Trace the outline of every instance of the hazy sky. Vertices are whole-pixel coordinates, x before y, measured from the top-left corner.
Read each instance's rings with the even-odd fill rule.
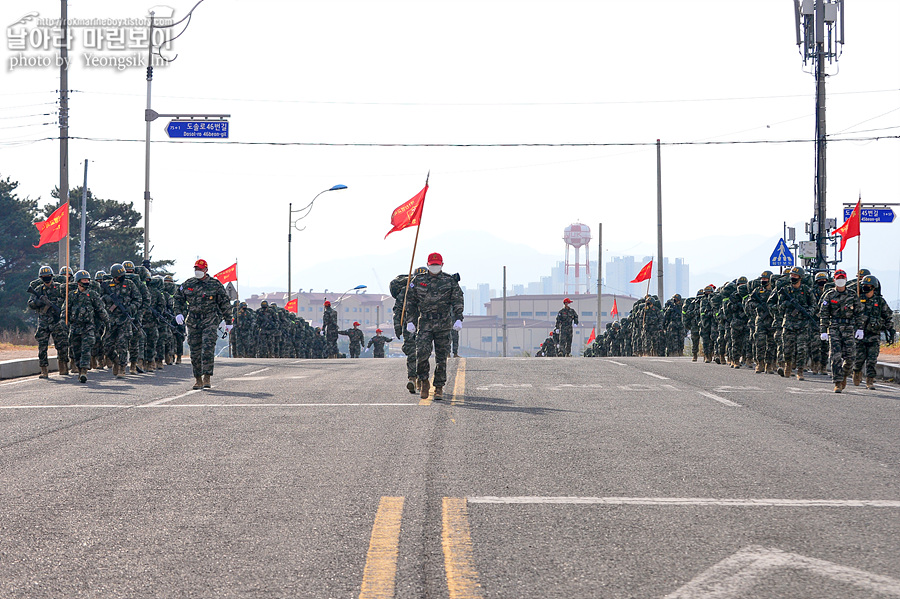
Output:
[[[452,270],[465,272],[467,264],[453,264],[454,247],[442,236],[457,231],[482,231],[563,259],[562,230],[569,222],[604,223],[604,247],[608,254],[639,254],[656,248],[656,139],[672,142],[810,140],[814,134],[814,79],[802,70],[790,0],[727,1],[394,1],[205,0],[169,54],[177,60],[155,71],[152,108],[161,113],[230,113],[231,133],[228,141],[168,143],[164,118],[152,124],[151,236],[155,257],[175,258],[182,278],[198,254],[216,270],[239,258],[243,285],[283,289],[286,283],[288,202],[305,206],[318,192],[340,183],[350,189],[321,195],[293,243],[294,287],[343,286],[339,275],[321,284],[303,279],[309,268],[334,261],[347,264],[412,248],[412,229],[384,239],[392,209],[419,191],[430,168],[431,182],[421,229],[419,256],[441,250]],[[813,216],[813,143],[768,143],[723,145],[665,145],[662,150],[665,240],[675,244],[713,235],[780,235],[783,221],[796,224]],[[70,141],[70,186],[81,185],[84,158],[90,159],[89,186],[98,197],[132,202],[143,212],[145,69],[85,66],[84,32],[76,30],[70,73],[70,135],[103,141]],[[897,42],[900,3],[895,0],[850,0],[846,18],[847,36],[838,74],[827,81],[828,132],[853,137],[900,136],[900,53]],[[42,113],[56,111],[57,68],[14,68],[7,30],[0,83],[0,175],[20,181],[19,193],[48,201],[58,179],[58,141],[31,141],[59,134]],[[839,218],[842,201],[900,202],[900,139],[831,142],[828,148],[828,215]],[[153,2],[94,1],[70,3],[69,18],[141,18]],[[303,143],[392,144],[521,144],[544,143],[647,144],[594,147],[327,147]],[[3,0],[0,19],[5,28],[34,10],[42,17],[59,17],[59,1]],[[483,260],[503,264],[504,243],[483,248]],[[195,2],[169,1],[179,19]],[[883,251],[900,259],[900,234]],[[409,264],[384,265],[386,279]],[[691,257],[691,269],[702,269],[703,255]],[[709,247],[710,260],[720,261],[717,247]],[[544,271],[512,281],[536,280]],[[441,235],[443,247],[429,243]]]

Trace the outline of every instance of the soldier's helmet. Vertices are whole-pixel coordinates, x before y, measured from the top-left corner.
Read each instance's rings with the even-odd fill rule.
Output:
[[[54,271],[49,265],[45,265],[40,267],[38,275],[39,278],[52,277],[54,276]]]
[[[268,304],[267,300],[262,300],[260,304],[260,308],[267,308],[269,304]]]
[[[164,276],[164,282],[169,283],[174,283],[174,279],[173,279],[172,275],[168,274]]]
[[[828,276],[826,272],[819,272],[815,274],[814,280],[816,284],[823,284],[827,283],[828,279]]]
[[[240,302],[240,305],[238,305],[242,308],[247,308],[247,306],[246,302]]]
[[[108,274],[103,270],[97,270],[94,276],[95,280],[100,281]]]
[[[150,274],[148,270],[142,266],[135,267],[135,272],[142,281],[146,281],[150,279]],[[127,266],[126,269],[127,271]]]
[[[745,283],[746,284],[742,284],[738,285],[737,290],[739,295],[744,296],[748,295],[749,293],[749,285]]]
[[[749,282],[748,281],[747,277],[743,276],[742,276],[737,279],[737,284],[740,285],[746,284]]]
[[[133,273],[135,269],[135,264],[131,261],[124,261],[122,264],[127,273]]]
[[[80,282],[83,280],[90,282],[91,277],[89,272],[85,270],[80,270],[75,273],[74,279],[76,282]]]
[[[110,275],[114,278],[118,278],[122,276],[126,273],[125,267],[121,263],[116,263],[110,266]]]
[[[795,266],[790,269],[788,274],[793,275],[795,275],[801,278],[805,277],[805,273],[802,267],[798,266]]]
[[[65,276],[67,277],[72,275],[73,273],[72,269],[67,266],[63,266],[60,270],[60,275]]]
[[[676,293],[673,297],[672,299],[677,300],[681,300],[682,298],[682,296],[680,294]]]
[[[726,294],[730,294],[734,292],[736,289],[735,283],[729,282],[722,286],[722,292]]]
[[[871,271],[868,269],[862,268],[857,272],[857,277],[861,279],[867,276],[871,275]]]
[[[699,297],[703,295],[705,290],[701,289],[699,291],[698,289],[696,296]]]
[[[862,278],[861,283],[861,291],[867,293],[873,289],[877,288],[879,285],[879,281],[875,276],[871,275],[867,275]]]
[[[772,271],[766,270],[764,270],[761,274],[759,278],[762,279],[771,279],[772,275],[773,275]]]
[[[161,288],[164,284],[164,278],[160,275],[155,275],[150,278],[150,285],[155,288]]]
[[[428,271],[427,267],[419,267],[414,270],[413,275],[415,276],[424,274],[428,273]]]
[[[273,302],[269,305],[273,308],[277,308],[278,306],[279,305],[275,302]]]

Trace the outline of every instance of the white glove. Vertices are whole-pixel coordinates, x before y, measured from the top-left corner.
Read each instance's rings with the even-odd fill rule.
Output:
[[[458,331],[462,329],[462,321],[460,320],[456,320],[453,325],[453,329],[454,329]]]
[[[828,341],[829,339],[829,335],[826,331],[826,333],[821,333],[820,336],[821,341]]]
[[[855,333],[855,339],[860,340],[864,339],[864,332],[862,329],[858,329]]]
[[[233,329],[233,325],[225,325],[225,331],[226,335],[230,334],[231,330]]]
[[[183,314],[177,314],[175,317],[176,323],[179,325],[183,325],[185,321]]]
[[[560,331],[559,329],[555,329],[554,331],[557,335],[558,333],[559,335]]]
[[[411,322],[407,324],[406,329],[411,334],[416,332],[416,328],[414,324]]]

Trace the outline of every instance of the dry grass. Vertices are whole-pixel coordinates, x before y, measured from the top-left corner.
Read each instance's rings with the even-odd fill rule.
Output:
[[[27,331],[23,332],[17,331],[0,331],[0,351],[19,350],[38,349],[34,337],[34,331]]]

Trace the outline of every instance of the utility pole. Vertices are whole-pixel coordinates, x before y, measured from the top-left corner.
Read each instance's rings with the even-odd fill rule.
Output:
[[[61,38],[62,42],[60,50],[60,103],[59,120],[60,142],[60,162],[59,205],[61,206],[69,201],[68,164],[68,80],[67,76],[68,58],[68,47],[67,0],[61,0]],[[58,256],[60,269],[67,264],[67,244],[59,243]]]
[[[292,217],[292,203],[289,203],[289,222],[288,245],[288,265],[287,302],[291,302],[291,294],[292,290],[291,283],[291,248],[292,234],[293,224],[291,219]]]
[[[80,246],[80,260],[79,262],[81,270],[85,269],[86,235],[86,209],[87,187],[88,159],[85,159],[84,164],[84,177],[82,194],[81,213]]]
[[[597,295],[597,326],[595,334],[599,336],[601,321],[602,281],[602,222],[598,226],[598,260]]]
[[[657,143],[657,201],[658,223],[658,253],[657,257],[658,287],[658,294],[661,304],[665,304],[664,289],[664,277],[662,227],[662,209],[661,186],[661,158],[660,141],[658,138]]]
[[[502,307],[502,335],[503,339],[502,346],[502,357],[507,357],[507,306],[506,301],[507,295],[506,266],[503,266],[503,284]]]

